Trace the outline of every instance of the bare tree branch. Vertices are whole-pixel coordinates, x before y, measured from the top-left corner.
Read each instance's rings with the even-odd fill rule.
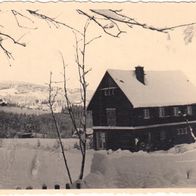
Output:
[[[57,120],[54,113],[53,107],[55,99],[55,98],[57,95],[58,91],[57,90],[53,96],[52,93],[52,71],[50,74],[49,90],[49,96],[48,101],[49,99],[49,105],[52,116],[56,131],[57,131],[58,138],[60,143],[61,150],[63,155],[64,163],[66,168],[66,172],[67,172],[70,183],[71,184],[72,184],[72,180],[71,176],[67,162],[67,161],[64,150],[63,144],[61,138],[61,136]]]
[[[62,60],[63,64],[64,76],[64,90],[65,96],[68,112],[72,122],[74,129],[78,136],[79,140],[79,144],[82,157],[80,172],[79,179],[81,180],[83,179],[85,163],[86,159],[87,139],[87,109],[86,111],[87,103],[87,88],[88,84],[86,80],[86,75],[92,70],[90,69],[86,69],[86,52],[87,46],[93,42],[95,40],[101,37],[102,36],[98,36],[93,38],[88,41],[87,40],[87,31],[89,27],[91,20],[92,19],[88,18],[84,26],[83,31],[81,34],[76,33],[78,32],[73,31],[75,38],[75,62],[77,66],[78,70],[79,81],[80,87],[81,102],[80,102],[82,109],[82,110],[79,122],[79,128],[78,130],[78,125],[76,121],[76,118],[74,114],[74,107],[69,98],[68,93],[67,87],[66,72],[66,68],[64,60],[62,53],[60,53]]]
[[[164,28],[154,26],[139,22],[133,18],[132,18],[121,13],[123,11],[122,10],[102,9],[90,9],[90,12],[94,14],[92,15],[79,9],[77,11],[78,13],[83,15],[95,22],[105,33],[113,37],[118,37],[123,33],[126,31],[122,31],[119,25],[120,24],[124,24],[131,28],[133,28],[133,26],[137,26],[147,30],[156,31],[161,33],[165,33],[170,34],[168,33],[172,31],[179,28],[187,27],[189,29],[184,31],[184,38],[185,44],[187,44],[191,42],[193,37],[195,33],[193,27],[191,32],[191,26],[196,25],[196,22],[189,23],[183,24],[167,27],[162,27]],[[108,22],[107,24],[103,24],[103,20]]]
[[[66,72],[66,67],[63,56],[61,52],[59,52],[61,56],[63,65],[63,69],[64,85],[64,96],[66,101],[66,105],[68,110],[68,113],[72,122],[72,124],[76,133],[78,136],[80,143],[79,143],[80,145],[80,149],[83,156],[84,150],[83,152],[82,141],[81,143],[82,139],[78,129],[76,120],[73,110],[73,106],[69,98],[67,87]]]
[[[77,33],[81,34],[82,33],[78,30],[70,26],[65,23],[58,21],[54,18],[52,18],[43,14],[38,13],[38,10],[33,10],[35,11],[27,9],[28,12],[32,15],[44,20],[45,21],[49,24],[52,24],[53,25],[57,28],[59,28],[60,24],[62,26],[64,26],[72,30],[73,31],[77,32]]]
[[[96,24],[102,28],[105,33],[113,37],[117,37],[121,36],[119,35],[126,32],[125,31],[121,31],[116,23],[113,22],[111,27],[110,25],[110,28],[108,28],[108,26],[103,25],[98,21],[99,19],[94,16],[91,16],[85,12],[79,9],[76,11],[80,14],[85,16],[96,23]],[[109,29],[113,28],[114,28],[114,26],[116,27],[118,31],[114,33],[110,33]]]
[[[2,43],[0,43],[0,47],[8,58],[9,59],[14,59],[13,55],[10,53],[12,52],[10,52],[4,47],[3,47]]]
[[[12,42],[13,40],[13,43],[21,46],[26,47],[26,44],[24,43],[19,42],[11,36],[8,34],[0,32],[0,36],[6,37],[7,38],[11,40]]]
[[[95,40],[101,38],[101,36],[96,36],[98,37],[95,37],[90,40],[85,44],[88,45],[94,41]]]
[[[121,14],[119,14],[119,11],[114,10],[110,9],[102,10],[103,9],[97,10],[91,9],[90,11],[94,13],[102,16],[108,19],[110,19],[121,23],[128,24],[134,26],[132,25],[143,27],[141,28],[147,29],[164,33],[167,33],[168,31],[183,27],[186,27],[191,25],[195,25],[196,23],[196,22],[195,22],[173,26],[161,28],[148,25],[144,23],[141,23],[137,21],[133,18],[131,18]]]
[[[13,38],[13,37],[8,34],[0,32],[0,47],[5,54],[8,59],[8,62],[10,59],[14,60],[14,58],[11,52],[3,46],[3,42],[6,38],[7,39],[11,40],[14,44],[19,45],[25,47],[26,47],[26,44],[18,41]],[[11,63],[9,62],[10,64],[11,67]]]
[[[26,19],[32,23],[34,23],[34,21],[30,18],[19,12],[15,10],[11,10],[12,13],[15,19],[18,26],[18,27],[23,28],[30,29],[34,29],[34,30],[38,28],[36,27],[31,28],[33,27],[27,27],[20,24],[18,17],[19,16],[25,19]]]
[[[23,37],[29,33],[29,30],[28,32],[24,34],[17,39],[17,42],[19,42]],[[24,42],[23,44],[26,46],[26,44]]]
[[[83,101],[82,106],[82,118],[80,121],[81,126],[82,124],[83,136],[83,144],[83,153],[84,151],[82,158],[81,169],[79,179],[83,179],[84,170],[86,158],[87,132],[86,134],[87,126],[87,112],[86,107],[87,107],[86,103],[87,99],[87,89],[86,74],[91,70],[86,70],[86,61],[85,63],[86,55],[86,49],[87,45],[91,43],[92,41],[96,39],[96,38],[93,39],[89,41],[87,41],[87,31],[90,23],[92,19],[90,17],[89,20],[87,20],[83,30],[83,35],[82,39],[83,39],[81,47],[81,58],[79,58],[79,54],[78,52],[79,47],[77,39],[77,37],[75,34],[76,40],[76,55],[77,57],[76,62],[78,67],[78,71],[79,79],[81,87],[81,100]],[[98,40],[98,37],[97,38]]]

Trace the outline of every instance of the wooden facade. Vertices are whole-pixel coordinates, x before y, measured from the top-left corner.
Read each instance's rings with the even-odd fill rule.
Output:
[[[177,144],[194,142],[194,136],[196,128],[196,104],[170,105],[166,105],[159,107],[155,106],[145,107],[134,107],[132,103],[108,72],[106,72],[88,106],[88,110],[92,110],[93,123],[94,131],[93,135],[94,141],[94,149],[98,150],[101,149],[109,149],[116,150],[120,148],[123,149],[127,149],[132,151],[147,150],[147,151],[161,149],[167,149]]]

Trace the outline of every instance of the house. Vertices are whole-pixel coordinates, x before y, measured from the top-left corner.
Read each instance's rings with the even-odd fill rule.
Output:
[[[194,142],[194,134],[196,134],[196,88],[186,77],[181,71],[145,71],[143,67],[138,66],[133,70],[107,70],[104,76],[89,103],[87,110],[92,111],[93,127],[94,149],[111,149],[116,150],[120,148],[123,149],[127,149],[132,151],[143,150],[167,149],[177,144]]]

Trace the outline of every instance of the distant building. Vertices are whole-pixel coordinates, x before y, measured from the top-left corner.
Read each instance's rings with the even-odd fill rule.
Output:
[[[87,109],[92,111],[93,121],[93,129],[94,147],[96,150],[103,149],[111,149],[115,150],[119,148],[134,151],[142,149],[146,150],[167,149],[174,145],[184,143],[189,143],[194,142],[194,135],[196,132],[196,88],[186,77],[181,71],[144,71],[143,67],[139,66],[132,70],[107,70],[104,76],[94,94],[89,104]]]

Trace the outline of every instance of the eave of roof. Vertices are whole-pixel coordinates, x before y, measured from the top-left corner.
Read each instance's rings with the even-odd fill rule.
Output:
[[[134,108],[145,107],[159,107],[163,106],[184,105],[196,104],[196,88],[186,77],[181,71],[145,71],[145,85],[138,81],[135,76],[135,72],[130,70],[115,70],[109,69],[107,71],[122,91],[128,99],[132,104]]]

